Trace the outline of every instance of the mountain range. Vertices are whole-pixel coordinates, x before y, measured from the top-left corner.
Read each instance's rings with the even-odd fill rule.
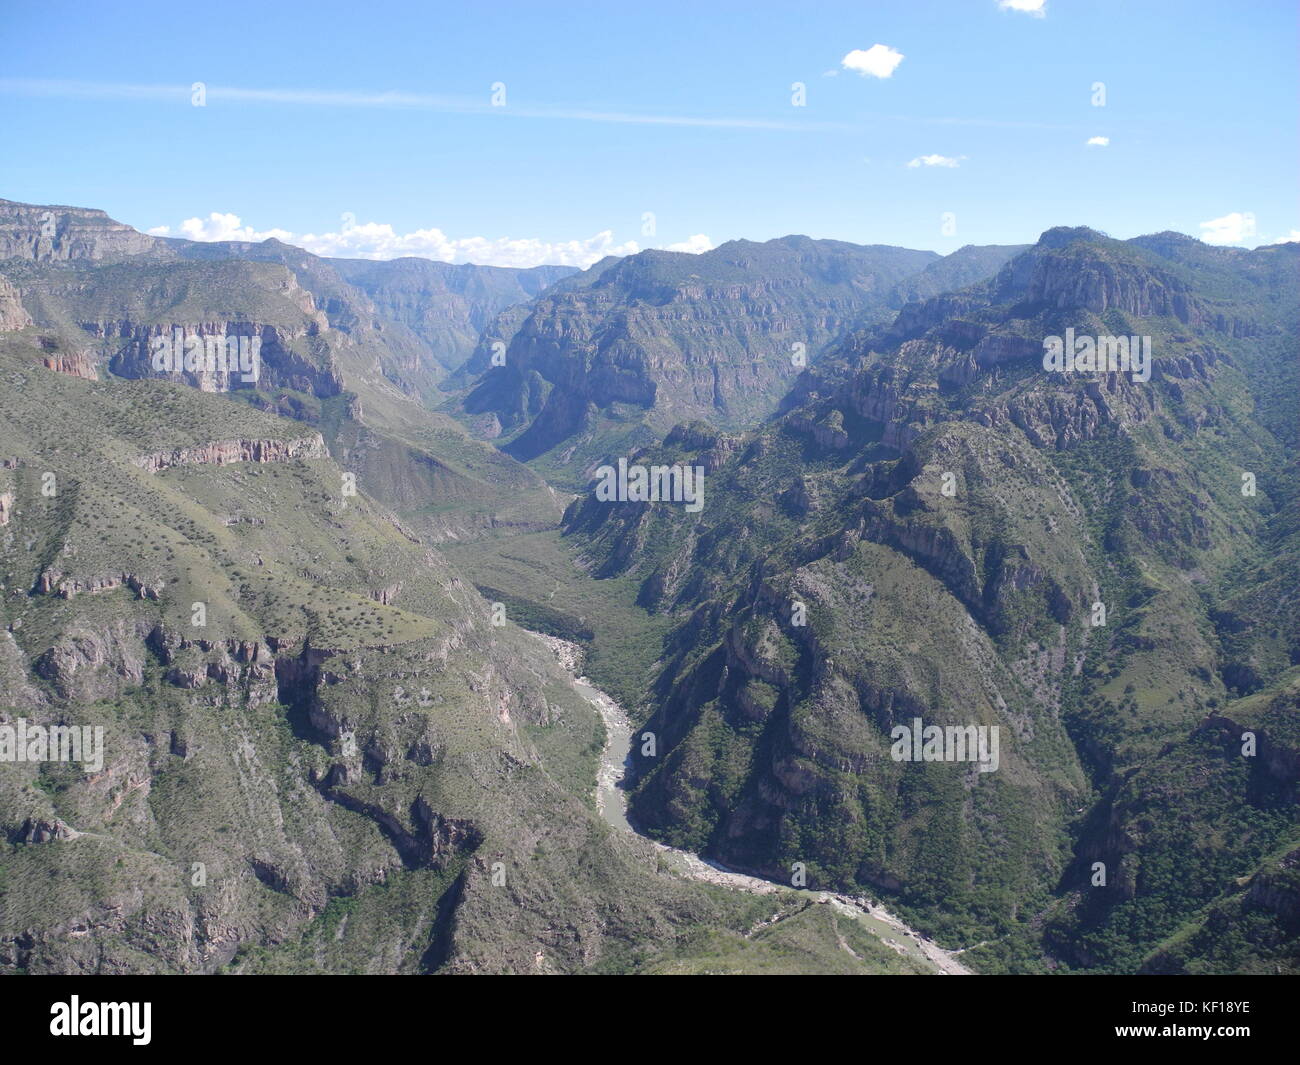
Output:
[[[104,766],[17,762],[0,771],[0,971],[19,972],[923,972],[926,966],[847,915],[839,899],[879,899],[975,972],[1295,972],[1300,964],[1300,424],[1298,244],[1221,249],[1172,232],[1119,241],[1083,226],[1050,229],[1033,245],[966,247],[950,255],[791,236],[692,254],[651,250],[573,270],[323,258],[278,241],[207,243],[147,236],[90,209],[0,202],[0,721],[104,727]],[[610,722],[536,633],[576,644],[586,675],[625,708],[634,736],[627,789],[633,833],[613,826],[594,796]],[[704,506],[602,500],[593,489],[600,467],[618,462],[703,470]],[[998,730],[997,769],[891,755],[895,730],[916,723]],[[1150,364],[1056,372],[1044,366],[1045,338],[1125,338]],[[190,337],[257,350],[256,374],[204,366],[159,372],[158,345]],[[819,898],[682,876],[664,856],[685,851],[782,885],[796,866]]]

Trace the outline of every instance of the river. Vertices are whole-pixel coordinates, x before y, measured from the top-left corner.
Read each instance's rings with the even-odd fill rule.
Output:
[[[957,960],[956,952],[946,950],[908,927],[901,919],[866,898],[792,887],[782,883],[733,870],[713,861],[645,837],[665,858],[667,864],[682,876],[752,893],[793,892],[834,907],[841,914],[855,918],[888,947],[923,964],[938,975],[975,975]],[[596,793],[597,808],[604,821],[620,832],[637,833],[627,816],[626,796],[622,786],[628,772],[633,740],[632,726],[621,706],[579,672],[583,656],[580,645],[544,634],[532,633],[548,645],[568,675],[575,689],[598,709],[606,728],[606,744],[599,764]]]

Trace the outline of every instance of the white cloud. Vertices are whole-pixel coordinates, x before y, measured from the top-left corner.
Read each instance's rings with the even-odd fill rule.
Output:
[[[1093,136],[1085,143],[1089,146],[1097,146],[1104,147],[1108,146],[1110,142],[1108,137],[1102,136]]]
[[[1026,13],[1039,18],[1045,17],[1045,0],[998,0],[998,6],[1000,10]]]
[[[1207,244],[1231,244],[1242,243],[1256,234],[1254,213],[1233,212],[1222,217],[1199,223],[1202,232],[1201,237]]]
[[[399,235],[390,224],[366,223],[344,227],[339,233],[306,234],[294,242],[320,256],[389,259],[405,256],[419,256],[450,262],[519,267],[549,264],[585,267],[608,255],[628,255],[640,250],[635,242],[615,243],[612,231],[606,230],[584,240],[551,242],[530,238],[521,239],[472,237],[451,238],[435,227]]]
[[[292,234],[285,230],[275,229],[263,232],[256,231],[250,226],[244,226],[239,217],[231,213],[212,212],[206,220],[196,217],[185,220],[180,226],[181,235],[190,240],[207,242],[226,241],[258,242],[271,238],[287,241],[291,238]],[[155,227],[164,230],[170,227]]]
[[[711,250],[715,247],[709,237],[703,234],[695,234],[683,241],[667,245],[664,250],[694,254],[700,254]]]
[[[888,46],[878,43],[866,50],[854,49],[844,56],[841,63],[844,68],[859,73],[862,77],[870,76],[883,79],[890,77],[904,58],[902,54]]]
[[[625,256],[640,250],[636,242],[617,243],[609,229],[584,240],[546,241],[533,238],[516,239],[475,237],[451,238],[435,227],[400,234],[387,223],[345,224],[340,231],[297,235],[279,228],[259,232],[232,213],[213,212],[205,219],[196,217],[185,220],[179,227],[180,235],[195,241],[236,241],[259,242],[273,237],[322,256],[384,260],[407,256],[424,257],[446,262],[515,267],[528,267],[546,264],[586,267],[608,255]],[[712,247],[706,236],[697,235],[670,250],[704,251]],[[170,226],[157,226],[147,232],[163,237],[171,232]]]
[[[929,154],[912,159],[906,164],[908,168],[929,167],[957,168],[961,160],[966,158],[965,156],[957,157],[948,157],[936,154]]]

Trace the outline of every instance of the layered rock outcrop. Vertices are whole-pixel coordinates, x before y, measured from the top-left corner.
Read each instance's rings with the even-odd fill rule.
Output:
[[[152,473],[173,467],[191,465],[224,465],[236,462],[271,463],[328,457],[323,437],[318,433],[296,439],[241,439],[221,441],[151,453],[134,460],[136,465]]]

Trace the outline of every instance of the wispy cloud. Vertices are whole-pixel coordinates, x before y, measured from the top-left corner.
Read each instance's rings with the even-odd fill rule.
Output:
[[[392,91],[367,91],[299,89],[264,89],[204,84],[206,106],[222,102],[322,107],[436,111],[440,113],[623,124],[786,131],[824,131],[850,128],[843,123],[755,118],[655,114],[566,108],[546,106],[492,106],[486,95],[484,99]],[[0,79],[0,91],[22,95],[85,99],[154,100],[190,104],[194,89],[193,85],[152,85],[33,79]]]
[[[1016,129],[1068,130],[1082,128],[1077,125],[1058,123],[1051,123],[1028,120],[1000,119],[962,116],[924,116],[867,114],[863,117],[910,123]]]
[[[875,123],[884,122],[1002,128],[1084,130],[1076,125],[972,116],[938,116],[861,113],[861,121],[853,122],[652,114],[539,106],[491,107],[490,100],[392,91],[373,92],[300,89],[258,89],[206,84],[206,102],[347,108],[431,111],[498,118],[545,119],[660,126],[803,132],[862,132]],[[0,93],[37,97],[152,101],[191,106],[193,85],[152,85],[41,79],[0,79]]]
[[[1108,137],[1104,136],[1093,136],[1088,139],[1086,143],[1089,146],[1105,147],[1109,145],[1110,141]]]
[[[635,241],[616,243],[612,231],[605,230],[583,240],[547,241],[531,238],[450,237],[437,227],[398,233],[391,224],[347,222],[337,231],[296,235],[279,227],[259,231],[232,213],[212,212],[205,217],[192,217],[180,223],[174,235],[201,242],[230,241],[259,242],[272,238],[296,245],[321,256],[384,260],[414,255],[446,262],[516,267],[528,267],[546,264],[586,267],[608,255],[629,255],[641,250]],[[667,250],[697,252],[707,251],[713,246],[706,236],[696,235],[679,244],[670,245]],[[173,236],[172,226],[162,225],[146,230],[150,235]]]
[[[651,115],[631,113],[578,110],[555,108],[512,108],[490,109],[493,113],[505,116],[545,119],[566,119],[580,121],[669,126],[797,131],[818,130],[845,130],[850,128],[847,124],[832,122],[804,122],[726,117],[705,117],[670,115]]]

